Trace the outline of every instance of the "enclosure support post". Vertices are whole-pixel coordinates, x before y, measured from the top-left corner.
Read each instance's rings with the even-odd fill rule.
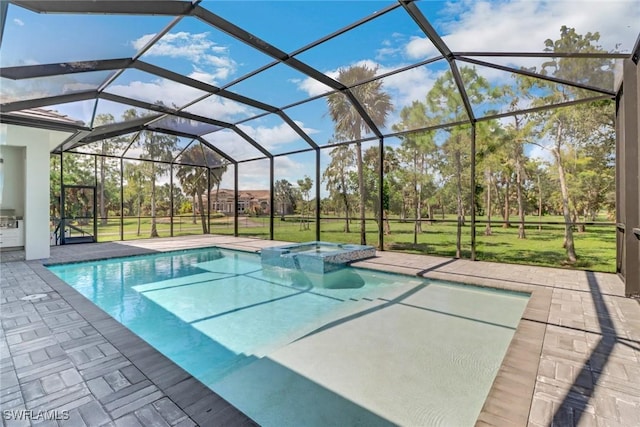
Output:
[[[385,203],[384,180],[384,163],[385,159],[384,154],[384,139],[382,136],[379,140],[379,168],[378,185],[379,189],[378,193],[379,211],[379,222],[378,226],[379,238],[378,250],[383,251],[384,249],[384,233],[385,211]]]
[[[316,156],[315,161],[315,166],[316,198],[316,209],[315,222],[316,220],[315,229],[315,240],[320,241],[321,239],[320,234],[321,230],[320,226],[321,206],[321,196],[320,192],[321,176],[320,153],[320,149],[316,147],[315,152]]]
[[[207,234],[211,234],[210,225],[211,227],[211,203],[210,199],[211,195],[211,168],[207,166],[207,227],[206,225]]]
[[[123,179],[124,171],[123,173],[124,166],[124,162],[122,156],[120,159],[120,240],[123,241],[124,239],[124,217],[123,219],[124,211],[124,186]]]
[[[471,148],[470,146],[471,154],[470,162],[471,190],[471,204],[470,208],[471,220],[471,252],[470,259],[475,262],[476,258],[476,193],[476,145],[476,122],[473,122],[471,126]]]
[[[640,72],[636,61],[628,59],[623,62],[623,86],[618,98],[616,117],[617,173],[617,210],[618,222],[623,226],[618,228],[617,235],[621,250],[617,253],[619,272],[624,279],[626,296],[640,296],[640,236],[633,232],[640,229],[640,197],[638,190],[640,183],[640,123],[637,119],[640,113]],[[640,49],[637,44],[636,59]]]
[[[98,213],[97,208],[97,197],[94,189],[94,196],[93,198],[94,202],[92,207],[93,209],[93,234],[96,243],[98,241],[98,237],[97,218]],[[94,154],[94,180],[95,188],[98,189],[98,178],[97,155]],[[100,188],[103,184],[101,181]],[[103,201],[100,202],[103,203]],[[99,219],[102,220],[102,218]]]
[[[65,209],[64,184],[64,154],[62,151],[60,154],[60,222],[60,230],[61,234],[60,239],[61,246],[65,244],[65,234],[66,222],[64,217],[65,213]]]
[[[171,163],[170,166],[169,180],[170,188],[170,236],[174,238],[174,205],[173,182],[173,163]]]
[[[97,227],[97,219],[96,215],[97,209],[97,198],[95,193],[96,189],[96,187],[94,187],[93,192],[93,210],[94,214],[93,221],[94,241],[95,242],[99,241],[98,240]]]
[[[238,220],[239,222],[238,209],[239,198],[238,187],[238,165],[237,161],[234,165],[234,237],[238,237],[239,233],[238,232]]]
[[[269,240],[274,240],[274,180],[274,158],[270,156],[269,162],[270,160],[270,173],[269,194]]]

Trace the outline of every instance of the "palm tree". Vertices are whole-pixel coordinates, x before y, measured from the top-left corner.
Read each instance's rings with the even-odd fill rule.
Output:
[[[139,139],[132,145],[141,152],[140,158],[147,160],[140,166],[149,179],[151,190],[151,213],[151,226],[150,237],[160,237],[157,230],[156,213],[156,187],[157,179],[168,171],[169,167],[167,163],[172,160],[174,151],[178,148],[178,137],[167,134],[146,130],[141,133]],[[123,118],[128,119],[142,117],[136,109],[128,109],[123,114]],[[164,106],[161,101],[157,101],[156,105]]]
[[[351,92],[367,112],[377,127],[383,127],[388,114],[393,108],[389,95],[383,91],[382,82],[378,80],[352,87],[351,86],[363,81],[371,79],[375,76],[377,69],[370,68],[365,65],[355,65],[348,68],[339,70],[337,80],[349,87]],[[359,141],[369,128],[362,117],[343,93],[332,93],[327,99],[330,116],[334,123],[335,133],[349,140]],[[365,203],[362,149],[361,143],[356,142],[356,158],[359,195],[360,224],[361,244],[366,245],[365,210]]]
[[[179,165],[176,175],[184,192],[195,200],[197,199],[202,224],[203,234],[207,234],[210,232],[206,215],[206,210],[204,205],[203,194],[207,194],[207,201],[209,204],[211,191],[214,185],[218,186],[226,169],[226,165],[207,169],[207,165],[214,165],[221,164],[221,158],[214,152],[210,150],[205,153],[200,144],[194,144],[184,151],[179,160],[189,165],[183,164]],[[198,166],[193,165],[202,165],[202,167]]]

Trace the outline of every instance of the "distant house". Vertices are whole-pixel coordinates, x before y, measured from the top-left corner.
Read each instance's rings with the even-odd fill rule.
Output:
[[[269,190],[240,190],[238,196],[238,203],[237,210],[239,214],[254,212],[261,214],[270,214],[270,194]],[[217,193],[215,189],[210,192],[212,212],[221,212],[227,215],[233,215],[235,210],[234,207],[234,191],[231,189],[220,189]],[[206,201],[206,195],[204,199]]]

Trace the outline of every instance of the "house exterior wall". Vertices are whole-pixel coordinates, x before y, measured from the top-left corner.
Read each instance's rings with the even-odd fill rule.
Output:
[[[266,190],[248,190],[239,192],[238,203],[238,214],[243,214],[254,211],[259,208],[265,214],[269,214],[270,210],[270,203],[269,192]],[[228,216],[233,215],[235,210],[234,201],[234,195],[233,190],[222,189],[216,194],[216,189],[210,193],[211,201],[211,206],[212,212],[221,212]],[[206,194],[203,199],[206,201]]]
[[[24,206],[25,256],[26,260],[50,258],[49,223],[49,185],[50,151],[67,138],[70,134],[62,132],[12,125],[2,124],[0,132],[0,145],[12,147],[24,147],[24,167],[22,173],[24,185]],[[16,185],[6,181],[4,185]]]

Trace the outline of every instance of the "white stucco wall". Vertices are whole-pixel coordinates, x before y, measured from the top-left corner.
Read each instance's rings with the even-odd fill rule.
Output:
[[[14,210],[16,216],[24,216],[25,173],[24,175],[25,150],[24,147],[12,147],[4,145],[0,145],[1,172],[2,174],[0,186],[0,208]]]
[[[25,158],[23,171],[24,181],[24,216],[25,238],[25,256],[27,260],[44,259],[50,257],[49,234],[49,184],[50,150],[58,145],[68,137],[69,133],[2,124],[0,131],[0,146],[25,147]],[[4,186],[15,184],[5,181]]]

